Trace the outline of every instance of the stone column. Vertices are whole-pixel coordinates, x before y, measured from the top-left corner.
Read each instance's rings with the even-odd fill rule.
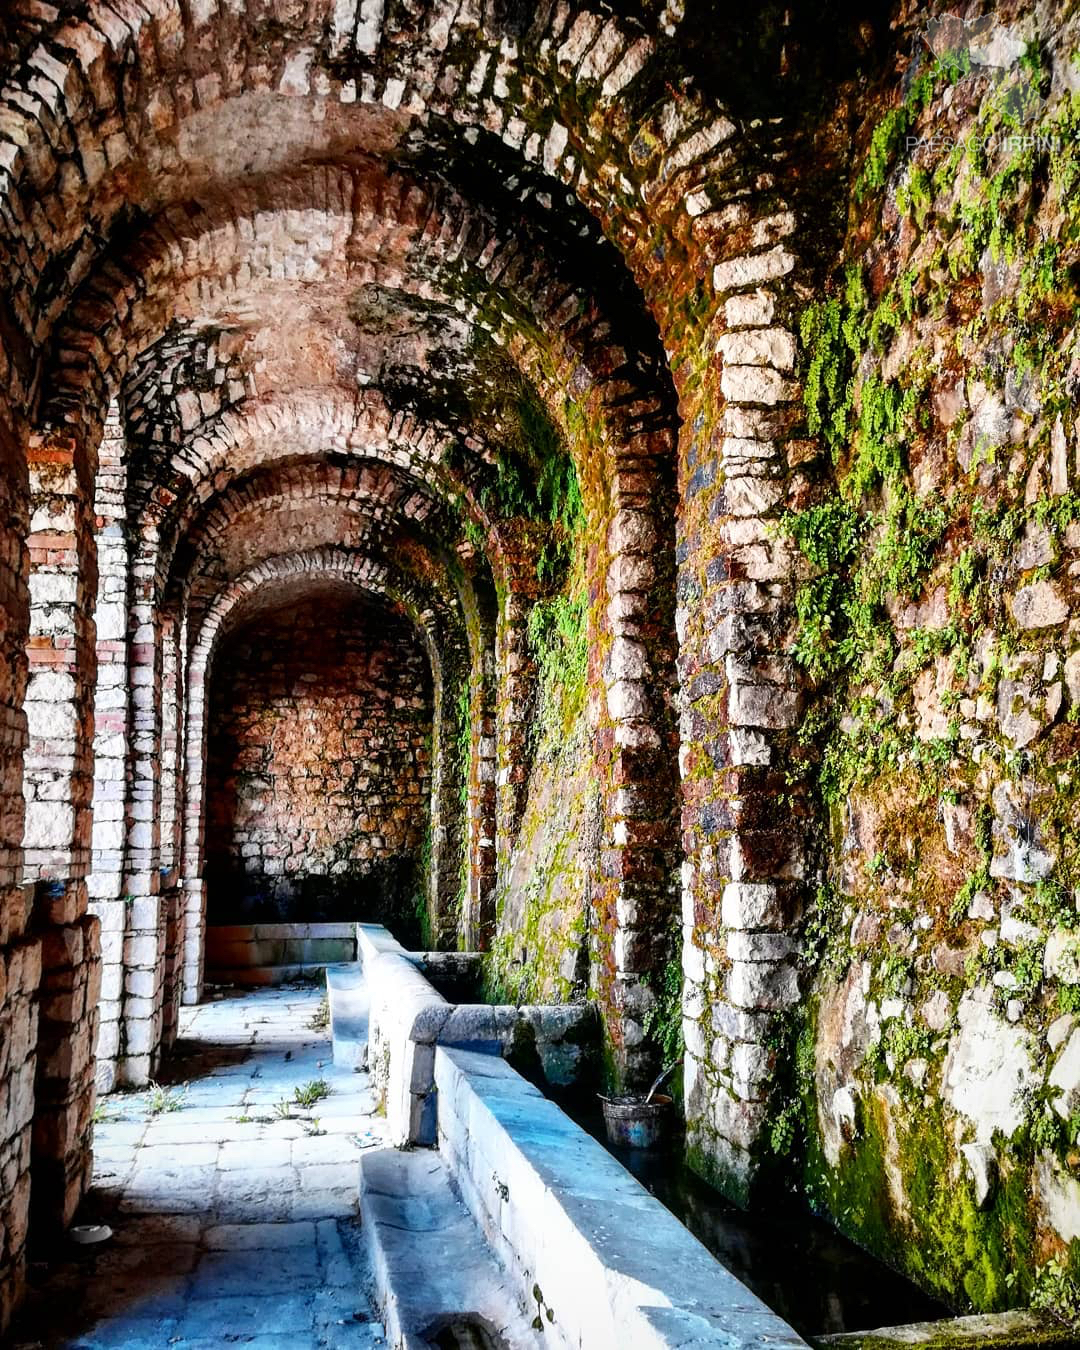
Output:
[[[184,725],[182,679],[183,626],[174,615],[166,615],[162,628],[162,724],[161,749],[160,869],[166,934],[162,1005],[162,1041],[166,1051],[175,1043],[183,985],[184,899],[179,880],[179,836],[180,814],[179,799],[182,781],[181,758]]]
[[[68,1226],[90,1182],[92,1166],[92,1119],[95,1097],[93,1049],[97,1031],[97,1005],[100,989],[99,920],[86,912],[71,923],[45,925],[41,950],[41,973],[33,1135],[31,1211],[35,1231],[45,1234]],[[62,884],[55,883],[58,899]],[[44,883],[47,896],[52,883]]]
[[[184,724],[183,652],[186,645],[186,625],[174,615],[166,615],[163,621],[162,636],[163,663],[162,670],[161,802],[160,815],[160,865],[168,884],[174,884],[179,868],[183,764]]]
[[[36,885],[32,923],[41,936],[38,1038],[31,1154],[31,1216],[37,1231],[47,1233],[68,1224],[89,1181],[94,1093],[93,1054],[99,984],[99,925],[87,911],[86,878],[90,863],[95,661],[93,613],[97,587],[90,495],[91,463],[76,439],[65,434],[32,438],[28,459],[31,489],[29,674],[25,704],[29,737],[24,774],[26,805],[23,866],[25,877]]]
[[[1,1337],[25,1286],[26,1248],[30,1214],[32,1126],[35,1102],[36,1057],[38,1033],[38,991],[41,980],[41,940],[34,937],[21,937],[0,948],[0,1082],[6,1107],[0,1117],[0,1276],[0,1333]]]
[[[127,623],[129,554],[126,524],[126,485],[125,448],[119,412],[114,402],[106,421],[99,459],[95,498],[98,586],[96,614],[97,676],[95,702],[92,868],[88,881],[90,910],[100,919],[102,972],[96,1052],[96,1077],[99,1091],[108,1092],[114,1087],[120,1046],[124,946],[127,911],[122,895],[125,826],[126,766],[128,751],[128,705]]]
[[[534,599],[526,591],[507,586],[502,595],[496,642],[496,667],[498,672],[496,802],[496,854],[499,871],[497,883],[500,887],[507,881],[527,799],[530,769],[529,724],[536,670],[528,640],[528,614]]]
[[[206,733],[205,729],[207,654],[196,646],[187,658],[186,699],[187,706],[184,733],[184,750],[182,852],[181,860],[183,925],[182,1002],[189,1005],[200,1002],[203,990],[206,894],[201,872],[203,851]]]
[[[73,437],[35,438],[29,456],[31,498],[30,553],[30,632],[28,642],[29,675],[24,703],[29,736],[24,769],[25,820],[23,846],[25,876],[30,880],[67,878],[79,880],[85,909],[85,879],[89,869],[91,836],[93,691],[95,667],[93,614],[96,596],[95,555],[86,484],[80,482]],[[79,911],[80,897],[73,897],[72,921]]]
[[[629,443],[612,484],[613,507],[606,534],[605,608],[597,619],[603,634],[590,636],[590,684],[603,691],[603,702],[597,713],[597,758],[604,774],[604,827],[601,862],[605,901],[600,923],[613,934],[609,993],[617,1014],[618,1042],[613,1048],[627,1086],[643,1087],[658,1070],[657,1052],[646,1036],[645,1023],[668,950],[675,907],[675,756],[671,704],[674,680],[670,619],[674,605],[669,491],[662,490],[672,445],[664,433],[656,433],[656,445]]]
[[[495,731],[496,717],[493,673],[491,669],[493,654],[490,650],[481,650],[476,659],[471,684],[473,695],[470,736],[470,763],[468,767],[468,888],[463,937],[468,950],[488,950],[493,933],[496,867],[495,842],[496,742]]]
[[[22,884],[21,850],[25,809],[22,788],[23,759],[27,741],[24,702],[27,674],[27,641],[29,606],[25,541],[28,525],[24,439],[16,436],[8,421],[4,395],[0,391],[0,607],[5,617],[0,629],[0,1100],[4,1103],[0,1115],[0,1340],[24,1288],[30,1188],[31,1125],[34,1105],[37,1029],[37,993],[40,982],[40,937],[26,935],[32,890]],[[0,343],[0,390],[5,387],[9,373]]]
[[[125,969],[119,1078],[129,1085],[144,1085],[157,1069],[162,1045],[164,971],[168,902],[161,899],[160,854],[160,795],[162,632],[156,605],[157,536],[153,525],[146,525],[131,562],[128,641],[130,699],[126,829],[123,889],[128,903],[124,964]]]
[[[680,472],[685,505],[680,520],[679,630],[681,690],[684,865],[683,869],[685,1092],[690,1160],[732,1198],[746,1203],[758,1176],[768,1122],[778,1018],[799,999],[794,927],[801,911],[805,840],[797,806],[776,807],[779,794],[792,798],[784,767],[800,712],[800,681],[787,652],[796,567],[776,521],[787,505],[789,476],[799,458],[801,418],[793,336],[779,314],[796,260],[783,243],[762,244],[791,234],[795,222],[783,211],[758,221],[749,235],[760,247],[717,264],[713,278],[718,301],[712,329],[704,338],[715,357],[693,407],[684,400]]]
[[[456,947],[461,916],[460,907],[467,878],[466,790],[469,768],[461,752],[458,702],[469,681],[469,662],[464,640],[450,637],[445,642],[433,669],[434,679],[431,834],[431,870],[429,876],[429,913],[433,916],[431,939],[438,950]]]
[[[528,617],[533,604],[544,592],[538,577],[537,561],[548,532],[524,522],[501,522],[499,529],[499,608],[496,621],[495,663],[497,684],[496,769],[496,828],[497,886],[502,887],[509,878],[513,853],[527,802],[531,760],[529,734],[535,686],[536,668],[528,638]]]

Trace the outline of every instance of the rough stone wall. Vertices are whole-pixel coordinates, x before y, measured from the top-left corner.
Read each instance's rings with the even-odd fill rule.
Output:
[[[492,944],[492,983],[534,997],[597,997],[615,1079],[643,1082],[685,1034],[684,1094],[691,1162],[740,1199],[775,1167],[797,1172],[814,1204],[952,1299],[989,1307],[1045,1291],[1080,1228],[1075,1163],[1080,1049],[1075,839],[1077,533],[1074,20],[1050,5],[987,6],[984,25],[941,24],[945,6],[780,5],[723,14],[713,5],[474,7],[438,0],[409,4],[54,4],[12,0],[0,24],[6,81],[0,109],[0,378],[39,430],[1,427],[0,593],[11,622],[0,634],[3,949],[13,1027],[31,1026],[41,942],[23,936],[32,915],[46,942],[42,1054],[13,1034],[15,1065],[71,1123],[35,1140],[61,1214],[85,1144],[83,1031],[93,1023],[94,934],[84,920],[94,593],[89,503],[99,429],[95,817],[90,895],[105,932],[100,1064],[145,1081],[172,1035],[181,968],[186,998],[200,997],[205,855],[217,894],[253,867],[265,892],[291,896],[295,876],[352,889],[379,849],[425,862],[432,941]],[[371,741],[324,756],[343,728],[294,697],[287,713],[242,702],[274,668],[252,616],[340,582],[401,606],[424,641],[434,704],[394,710],[413,761],[418,724],[433,725],[429,779],[397,763],[389,795],[360,782]],[[0,1290],[16,1286],[24,1226],[30,1097],[21,1089],[0,1130],[9,1236],[0,1256]],[[335,853],[374,794],[397,831]],[[292,762],[315,772],[275,804],[275,735]],[[206,731],[221,749],[222,717],[235,744],[206,775]],[[339,693],[344,660],[310,685]],[[204,842],[204,787],[217,778]],[[174,887],[181,818],[184,890]]]
[[[299,922],[339,918],[379,918],[415,901],[430,798],[431,693],[427,660],[406,623],[361,601],[330,596],[237,630],[223,645],[213,667],[208,758],[207,884],[209,923],[242,922],[249,916]]]
[[[779,1155],[807,1146],[800,1166],[809,1197],[842,1227],[958,1307],[993,1309],[1029,1300],[1066,1303],[1080,1273],[1080,1182],[1076,1149],[1080,1102],[1080,859],[1076,791],[1080,730],[1080,459],[1074,413],[1077,384],[1075,242],[1080,221],[1078,22],[1040,8],[997,5],[982,23],[913,12],[895,32],[897,73],[860,94],[867,113],[855,132],[847,238],[836,271],[803,314],[801,367],[811,428],[821,439],[813,489],[787,524],[804,557],[792,649],[816,690],[800,729],[818,811],[802,961],[808,998],[793,1018],[788,1107],[773,1119],[770,1141]]]
[[[594,893],[599,865],[602,812],[599,790],[586,753],[590,734],[580,687],[542,688],[528,703],[532,710],[531,744],[521,743],[515,765],[528,771],[521,814],[502,854],[496,930],[488,972],[491,995],[501,1001],[536,1003],[577,1001],[587,994],[598,948]]]
[[[27,894],[20,882],[24,809],[21,764],[26,742],[26,724],[22,704],[26,680],[26,635],[28,616],[25,539],[27,527],[25,494],[26,460],[4,397],[0,395],[0,600],[6,620],[0,633],[0,987],[0,1079],[4,1106],[0,1114],[0,1303],[0,1335],[25,1282],[25,1246],[28,1224],[30,1133],[33,1108],[37,1012],[35,997],[40,977],[40,941],[25,935],[28,913]],[[5,350],[0,344],[0,372],[10,388],[11,372]]]

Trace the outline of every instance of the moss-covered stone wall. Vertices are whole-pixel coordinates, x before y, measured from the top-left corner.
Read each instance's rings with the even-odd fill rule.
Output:
[[[966,20],[933,11],[899,19],[894,67],[879,84],[864,83],[852,152],[846,236],[831,273],[800,313],[801,373],[808,428],[820,444],[810,491],[781,527],[802,553],[791,649],[811,690],[791,771],[815,806],[800,964],[804,995],[774,1053],[780,1083],[766,1153],[788,1161],[810,1200],[846,1231],[959,1308],[997,1310],[1031,1301],[1080,1311],[1080,840],[1077,796],[1080,743],[1080,453],[1075,422],[1077,240],[1080,235],[1080,31],[1075,17],[1001,5]]]

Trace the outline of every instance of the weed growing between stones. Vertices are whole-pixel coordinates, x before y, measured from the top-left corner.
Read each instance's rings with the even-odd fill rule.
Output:
[[[328,993],[324,991],[317,1007],[308,1022],[309,1029],[321,1031],[326,1030],[330,1024],[330,1010]]]
[[[152,1117],[162,1114],[171,1113],[182,1109],[183,1103],[184,1090],[165,1087],[151,1081],[148,1088],[147,1115]]]
[[[683,974],[681,959],[672,957],[664,966],[654,989],[655,1002],[646,1012],[643,1025],[646,1034],[652,1038],[659,1049],[662,1063],[664,1067],[680,1062],[684,1051],[682,1008]]]
[[[331,1087],[324,1079],[311,1080],[305,1084],[294,1089],[293,1100],[299,1106],[309,1108],[330,1096],[332,1091]]]

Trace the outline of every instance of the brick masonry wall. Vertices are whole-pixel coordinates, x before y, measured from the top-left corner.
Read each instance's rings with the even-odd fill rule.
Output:
[[[427,660],[407,622],[360,600],[317,592],[299,606],[238,630],[225,640],[212,665],[208,757],[207,860],[208,922],[229,923],[256,917],[301,922],[327,918],[373,918],[414,898],[430,797],[431,692]]]
[[[614,1077],[645,1082],[656,1065],[658,999],[681,971],[688,1137],[693,1165],[744,1199],[767,1163],[798,1168],[815,1203],[927,1282],[984,1307],[1020,1297],[1080,1231],[1074,1138],[1080,1114],[1075,832],[1077,529],[1075,274],[1075,22],[1022,3],[999,5],[973,40],[979,68],[925,82],[944,6],[895,5],[892,29],[862,23],[859,73],[841,70],[848,34],[795,5],[775,27],[733,14],[706,35],[693,5],[643,6],[632,21],[565,3],[489,11],[433,0],[408,6],[230,3],[225,48],[220,3],[45,6],[17,0],[7,65],[25,86],[3,97],[0,138],[3,377],[46,430],[3,438],[0,592],[15,621],[0,634],[4,860],[1,941],[9,971],[31,908],[21,889],[22,787],[31,803],[29,872],[61,887],[38,895],[56,1047],[29,1076],[63,1097],[59,1057],[82,1036],[76,989],[93,989],[93,934],[76,962],[86,835],[91,558],[84,508],[96,428],[107,426],[101,463],[120,468],[120,404],[131,477],[101,508],[94,896],[105,933],[104,1045],[144,1077],[171,1033],[181,939],[186,997],[200,991],[204,783],[211,783],[206,840],[212,906],[353,890],[395,858],[416,861],[433,778],[430,915],[438,943],[494,938],[551,996],[598,995]],[[574,462],[587,521],[577,552],[587,675],[580,705],[535,746],[537,558],[513,575],[498,486],[527,489],[501,454],[514,418],[486,394],[527,388]],[[279,584],[340,571],[378,584],[419,616],[436,674],[436,764],[416,763],[431,698],[395,708],[355,625],[303,633],[324,652],[300,677],[295,619],[227,635],[202,688],[219,619]],[[985,132],[994,98],[1027,71],[1035,106],[1008,110],[1026,126],[1054,118],[1067,150],[1006,149],[994,163],[924,162],[904,150],[904,132]],[[24,698],[27,609],[23,449],[61,450],[47,430],[61,425],[74,462],[35,465],[32,697]],[[828,53],[819,127],[795,113],[808,15]],[[0,1136],[0,1162],[23,1197],[28,1102],[21,1088]],[[984,1252],[1012,1243],[1013,1285],[989,1259],[973,1278],[941,1233],[975,1234]],[[16,1200],[0,1283],[14,1281],[26,1204]],[[399,673],[426,692],[423,660],[393,641]],[[170,876],[179,815],[185,826],[182,906]],[[24,970],[3,1007],[21,1017]],[[972,1098],[998,1100],[996,1117],[971,1112]],[[754,81],[767,97],[734,106]]]

